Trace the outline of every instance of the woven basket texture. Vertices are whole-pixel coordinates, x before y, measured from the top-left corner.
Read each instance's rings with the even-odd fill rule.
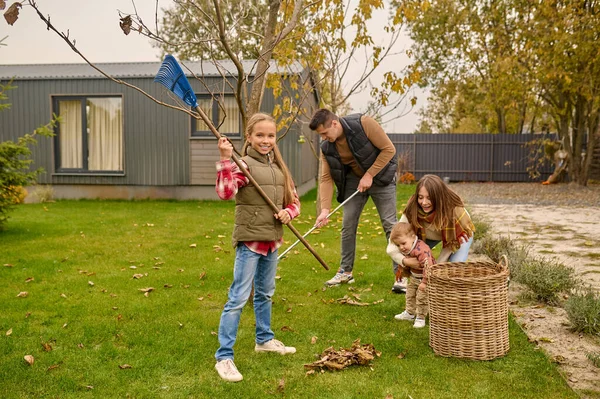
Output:
[[[430,345],[435,353],[442,356],[483,360],[489,360],[506,355],[509,349],[508,318],[508,283],[509,271],[505,257],[504,263],[499,264],[492,262],[448,262],[432,265],[428,272],[428,291],[430,326]]]

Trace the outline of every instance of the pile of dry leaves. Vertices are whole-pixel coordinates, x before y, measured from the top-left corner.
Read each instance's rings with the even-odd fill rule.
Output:
[[[381,352],[376,350],[372,344],[360,345],[360,339],[358,339],[353,342],[352,347],[348,349],[342,348],[336,351],[333,347],[329,347],[322,352],[320,360],[304,365],[304,367],[309,370],[306,375],[313,374],[317,370],[341,370],[352,365],[369,365],[374,358],[381,356]]]

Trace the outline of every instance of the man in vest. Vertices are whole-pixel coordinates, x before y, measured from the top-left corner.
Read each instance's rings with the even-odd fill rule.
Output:
[[[339,117],[327,109],[320,109],[313,116],[309,125],[310,129],[317,132],[322,139],[321,150],[321,174],[319,180],[319,190],[321,211],[316,220],[315,226],[320,227],[325,226],[328,222],[327,216],[331,210],[334,184],[337,190],[337,201],[341,203],[358,190],[358,194],[348,201],[344,206],[341,239],[341,254],[340,267],[336,275],[324,284],[331,286],[336,286],[341,284],[354,282],[352,271],[354,266],[357,228],[361,213],[370,196],[377,208],[387,240],[396,221],[396,175],[397,163],[395,147],[380,125],[371,117],[360,114],[354,114],[343,117]],[[405,293],[406,280],[395,281],[393,292]],[[398,266],[394,263],[394,274]]]

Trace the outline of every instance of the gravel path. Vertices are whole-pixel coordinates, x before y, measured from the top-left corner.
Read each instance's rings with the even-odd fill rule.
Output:
[[[600,184],[591,185],[584,187],[572,184],[543,185],[539,183],[451,183],[450,187],[454,190],[469,204],[533,204],[543,206],[600,207]]]
[[[579,278],[600,292],[600,184],[586,187],[564,184],[545,186],[538,183],[457,183],[449,185],[464,199],[473,216],[489,221],[493,233],[508,236],[528,246],[535,255],[558,259],[566,265],[574,268]],[[572,333],[565,310],[559,307],[546,306],[521,300],[518,293],[523,289],[517,284],[512,284],[509,294],[511,312],[533,343],[539,346],[560,369],[568,384],[583,398],[600,398],[600,375],[597,369],[586,356],[587,353],[600,353],[600,346],[596,337]]]

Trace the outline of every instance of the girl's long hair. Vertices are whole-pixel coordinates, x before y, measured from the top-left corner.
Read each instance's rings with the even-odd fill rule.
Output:
[[[418,203],[418,194],[423,186],[427,190],[435,215],[431,223],[435,230],[441,230],[448,226],[453,226],[454,222],[454,211],[455,207],[464,207],[464,204],[460,196],[447,186],[438,176],[429,174],[424,176],[418,181],[415,192],[408,201],[404,212],[411,225],[416,228],[423,228],[418,219],[419,204]]]
[[[294,183],[288,168],[284,162],[277,144],[277,142],[272,150],[273,154],[273,161],[281,170],[284,176],[284,188],[283,205],[285,206],[293,203],[295,199],[294,192]],[[256,124],[265,121],[272,122],[276,127],[276,121],[272,116],[264,113],[256,113],[250,117],[247,123],[245,134],[246,141],[245,141],[242,154],[247,156],[247,150],[250,145],[248,138],[253,131]]]

